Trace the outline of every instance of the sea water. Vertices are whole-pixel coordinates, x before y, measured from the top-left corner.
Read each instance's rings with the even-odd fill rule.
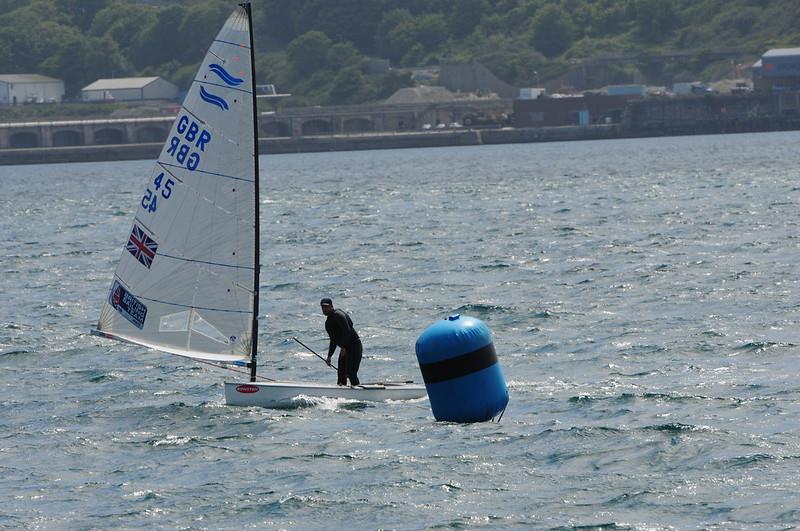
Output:
[[[318,300],[327,296],[351,315],[365,345],[361,381],[421,379],[414,353],[415,338],[431,323],[457,312],[487,322],[510,390],[510,403],[501,423],[435,423],[427,400],[381,404],[323,400],[288,410],[226,407],[221,382],[236,375],[179,358],[91,336],[153,161],[0,167],[0,528],[325,529],[560,529],[601,527],[623,529],[777,529],[800,525],[800,251],[800,133],[760,134],[271,156],[262,157],[262,243],[260,373],[273,378],[335,382],[335,372],[291,339],[294,335],[322,354],[328,347]]]

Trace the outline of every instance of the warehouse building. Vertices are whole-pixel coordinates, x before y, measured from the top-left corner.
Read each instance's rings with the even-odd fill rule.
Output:
[[[133,77],[127,78],[99,79],[83,88],[81,92],[81,98],[84,102],[103,101],[115,101],[168,100],[177,99],[179,95],[179,90],[177,86],[159,77]]]
[[[514,101],[514,127],[548,127],[572,125],[584,126],[588,125],[618,123],[622,120],[623,113],[626,105],[629,100],[642,98],[637,95],[609,95],[588,93],[580,96],[556,97],[540,97],[536,99],[518,99]]]
[[[12,75],[0,75],[0,105],[11,105],[27,103],[59,103],[64,99],[64,81],[37,74],[14,74]]]
[[[754,91],[773,91],[800,90],[800,48],[783,48],[770,50],[763,54],[760,60],[755,63],[752,69]]]

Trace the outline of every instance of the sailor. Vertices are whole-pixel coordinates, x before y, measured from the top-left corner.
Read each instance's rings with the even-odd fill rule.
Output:
[[[337,385],[347,385],[348,378],[351,386],[359,385],[359,380],[357,374],[362,356],[362,344],[349,315],[342,310],[335,309],[330,298],[323,298],[320,302],[322,313],[327,317],[325,327],[330,339],[330,343],[326,362],[330,365],[333,354],[338,346],[340,350],[338,361],[338,368]]]

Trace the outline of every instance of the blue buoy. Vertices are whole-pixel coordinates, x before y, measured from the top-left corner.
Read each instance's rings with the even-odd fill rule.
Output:
[[[505,409],[509,399],[508,388],[498,361],[488,326],[479,319],[455,314],[428,327],[418,338],[415,348],[418,361],[426,387],[433,413],[437,421],[468,422],[480,422],[489,420]]]

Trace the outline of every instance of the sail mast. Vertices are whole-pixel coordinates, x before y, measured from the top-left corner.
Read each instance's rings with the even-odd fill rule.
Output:
[[[253,147],[254,165],[255,203],[254,222],[255,226],[254,235],[254,259],[253,314],[251,340],[250,381],[255,383],[257,371],[257,349],[259,302],[260,252],[260,237],[259,164],[258,117],[256,91],[255,58],[253,39],[253,30],[251,4],[247,2],[240,5],[246,10],[248,20],[250,55],[253,123],[254,133],[253,137],[254,143]]]

